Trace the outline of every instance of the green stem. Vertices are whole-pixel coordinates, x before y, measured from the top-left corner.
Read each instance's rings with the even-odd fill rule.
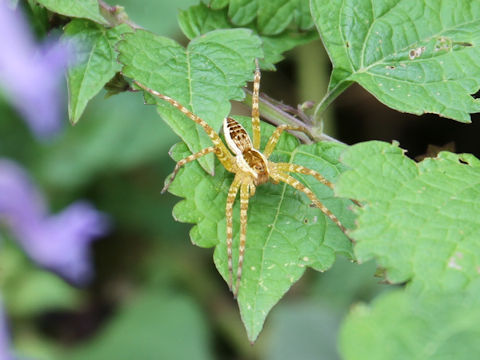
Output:
[[[295,48],[294,52],[297,76],[298,96],[301,101],[308,100],[312,101],[316,104],[322,99],[325,94],[329,84],[330,70],[327,71],[330,61],[320,39]],[[314,123],[315,128],[335,136],[336,134],[336,125],[332,113],[328,110],[322,114],[321,119],[317,119]],[[309,110],[308,114],[313,115],[314,109]]]
[[[295,136],[300,139],[303,143],[310,144],[313,142],[326,141],[330,141],[340,143],[340,141],[324,133],[318,133],[311,123],[306,123],[282,110],[279,106],[274,104],[274,100],[268,100],[264,97],[260,95],[259,104],[260,114],[266,121],[276,126],[283,124],[286,124],[305,127],[309,132],[309,136],[303,133],[295,132]],[[245,90],[246,96],[244,103],[250,107],[252,104],[252,94],[250,90]]]
[[[315,121],[319,121],[323,114],[332,102],[352,84],[352,82],[342,81],[337,84],[332,90],[327,93],[319,103],[316,108],[313,116]]]
[[[104,1],[103,0],[99,0],[99,5],[100,11],[103,17],[108,21],[111,26],[116,26],[121,24],[125,24],[129,25],[132,29],[142,29],[142,27],[138,25],[129,19],[127,14],[122,6],[117,5],[111,6]]]

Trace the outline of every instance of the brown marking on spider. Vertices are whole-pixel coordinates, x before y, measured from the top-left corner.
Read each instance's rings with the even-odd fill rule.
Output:
[[[333,213],[323,205],[313,192],[289,173],[297,173],[312,176],[323,184],[333,189],[333,185],[318,172],[300,165],[288,163],[275,163],[267,160],[274,150],[283,131],[292,130],[308,133],[306,128],[300,126],[284,125],[278,126],[268,141],[263,153],[259,151],[261,134],[260,132],[259,101],[260,72],[257,60],[253,87],[252,118],[253,142],[243,126],[233,119],[226,118],[223,124],[226,146],[218,134],[203,120],[176,101],[169,97],[147,87],[137,81],[133,82],[146,91],[168,102],[202,127],[213,142],[213,146],[206,148],[179,161],[176,166],[172,175],[163,188],[162,192],[166,191],[182,166],[207,154],[214,152],[221,163],[228,171],[236,174],[229,189],[226,202],[226,237],[228,264],[228,284],[236,299],[240,288],[245,251],[247,228],[247,215],[249,198],[255,194],[255,187],[269,181],[276,183],[283,182],[302,192],[308,197],[315,207],[319,208],[322,212],[346,234],[347,230]],[[239,253],[235,287],[233,283],[233,266],[232,255],[233,233],[233,205],[237,196],[240,191],[240,230]]]

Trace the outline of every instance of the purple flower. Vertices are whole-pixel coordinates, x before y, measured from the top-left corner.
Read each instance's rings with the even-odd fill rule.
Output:
[[[76,284],[83,284],[91,278],[91,269],[89,245],[91,241],[105,233],[108,227],[108,222],[105,215],[101,214],[86,202],[75,202],[60,213],[53,215],[48,214],[44,200],[29,178],[28,174],[14,162],[0,158],[0,222],[6,223],[11,232],[26,252],[35,262],[44,267],[58,273],[68,280]]]
[[[18,10],[11,10],[6,4],[6,0],[0,0],[0,87],[3,93],[17,109],[24,118],[35,135],[39,137],[46,137],[54,134],[61,128],[62,112],[62,102],[61,81],[68,58],[66,48],[57,43],[50,41],[42,45],[36,44],[24,18]]]

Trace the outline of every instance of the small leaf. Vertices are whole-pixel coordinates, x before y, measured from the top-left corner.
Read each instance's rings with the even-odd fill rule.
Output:
[[[69,0],[35,0],[39,3],[44,6],[49,10],[56,13],[70,17],[74,17],[88,19],[96,22],[103,25],[109,25],[105,19],[100,12],[98,0],[77,0],[73,1]]]
[[[261,63],[263,68],[270,70],[275,70],[274,64],[284,59],[283,53],[284,53],[296,47],[310,42],[314,40],[318,39],[318,35],[315,31],[301,32],[286,30],[282,33],[275,36],[262,36],[264,53],[265,53],[265,57]]]
[[[254,58],[263,56],[259,38],[247,29],[215,30],[191,41],[186,49],[172,40],[139,30],[134,33],[125,36],[125,41],[120,42],[118,48],[120,52],[119,61],[124,64],[122,72],[125,76],[132,78],[149,87],[173,98],[202,118],[218,132],[224,119],[230,112],[230,100],[241,100],[245,96],[241,88],[253,78]],[[211,141],[202,129],[176,109],[162,100],[158,100],[158,112],[168,124],[188,145],[192,152],[196,152],[211,145]],[[213,157],[200,159],[205,171],[213,172]]]
[[[256,25],[259,31],[263,35],[275,35],[279,34],[287,28],[294,19],[296,19],[300,29],[305,30],[311,28],[313,24],[309,9],[309,0],[271,0],[267,1],[259,0],[231,0],[229,6],[228,15],[233,23],[240,26],[244,26],[250,23],[256,19]]]
[[[480,89],[480,66],[477,60],[480,56],[480,2],[470,0],[432,1],[404,0],[311,0],[311,7],[314,20],[333,64],[335,75],[331,79],[328,91],[332,92],[354,81],[359,83],[385,104],[397,110],[416,114],[431,113],[464,122],[470,122],[470,113],[480,112],[480,101],[470,96]]]
[[[69,106],[69,113],[70,121],[74,124],[78,122],[89,100],[94,97],[113,76],[121,70],[121,66],[116,60],[115,46],[120,39],[122,34],[132,31],[127,25],[122,25],[112,28],[108,28],[83,20],[74,20],[65,27],[65,34],[67,41],[75,51],[76,57],[73,64],[68,70]]]
[[[472,359],[472,354],[480,354],[480,312],[479,291],[463,292],[446,294],[438,293],[420,296],[400,290],[381,295],[371,306],[358,305],[353,309],[343,325],[341,332],[340,349],[344,360],[432,360],[444,359],[467,360]]]
[[[199,4],[188,8],[187,10],[180,10],[178,14],[178,22],[182,31],[189,39],[193,39],[198,36],[213,30],[230,28],[234,27],[229,22],[226,10],[215,10],[203,4]]]
[[[227,9],[215,10],[204,5],[200,4],[201,5],[193,6],[184,11],[180,11],[178,18],[180,26],[187,37],[191,39],[215,29],[231,28],[236,26],[229,21]],[[274,64],[282,60],[283,58],[282,54],[287,51],[295,47],[317,39],[318,35],[316,31],[300,32],[293,29],[286,29],[280,34],[271,36],[267,35],[260,35],[263,45],[264,57],[260,61],[261,69],[275,70]],[[252,30],[258,34],[258,29],[252,26]]]
[[[303,274],[307,266],[320,271],[326,270],[333,264],[337,252],[350,256],[351,243],[335,224],[325,217],[319,209],[310,206],[310,202],[305,195],[286,185],[268,183],[258,188],[249,202],[247,240],[243,275],[238,298],[241,316],[251,342],[256,339],[270,310],[288,290]],[[233,178],[221,165],[217,163],[214,177],[208,175],[195,163],[190,163],[182,169],[170,188],[171,193],[186,198],[174,207],[174,217],[180,221],[197,223],[190,233],[193,244],[204,247],[216,246],[214,257],[215,264],[224,279],[228,279],[225,214],[226,199],[228,190]],[[272,160],[301,164],[317,171],[333,182],[345,168],[338,161],[338,157],[344,146],[332,143],[320,143],[308,146],[298,144],[298,140],[291,135],[283,134]],[[328,187],[307,176],[297,177],[313,190],[318,197],[347,227],[353,225],[353,214],[348,208],[352,205],[349,200],[336,198]],[[238,243],[239,213],[237,200],[234,210],[234,233],[233,256],[235,269],[238,256]],[[177,161],[189,154],[184,145],[179,143],[172,155]],[[263,146],[274,129],[270,126],[262,124]],[[248,131],[251,127],[249,117],[240,119]]]
[[[361,201],[365,206],[358,210],[357,229],[351,232],[351,236],[358,241],[354,251],[358,260],[363,262],[373,258],[387,271],[387,279],[394,283],[411,282],[411,286],[422,290],[445,289],[463,289],[480,277],[480,180],[480,161],[471,155],[458,155],[442,151],[436,159],[428,158],[418,164],[406,157],[398,146],[380,142],[367,142],[350,147],[342,156],[342,162],[351,169],[342,174],[336,188],[337,195]]]
[[[110,81],[106,83],[104,87],[107,92],[107,93],[104,98],[109,98],[109,97],[129,90],[130,89],[130,85],[127,81],[120,73],[116,73],[112,79],[110,79]]]

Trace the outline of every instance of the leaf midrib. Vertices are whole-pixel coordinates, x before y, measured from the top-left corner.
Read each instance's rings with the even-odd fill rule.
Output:
[[[282,206],[285,195],[287,184],[283,184],[283,187],[276,211],[274,220],[271,225],[270,230],[267,236],[265,243],[263,247],[265,249],[272,236],[274,229],[275,231],[274,225],[277,221],[278,217],[280,214],[280,210]],[[257,310],[257,303],[256,299],[258,298],[258,290],[260,287],[260,282],[257,283],[255,290],[254,304],[252,306],[253,310],[252,314],[256,314]],[[263,249],[261,258],[260,269],[259,274],[263,274],[264,265],[265,263],[264,258],[265,252]],[[290,157],[288,163],[291,163],[293,159],[297,152],[298,146],[290,153]],[[254,319],[252,319],[251,327],[249,328],[254,328]]]

